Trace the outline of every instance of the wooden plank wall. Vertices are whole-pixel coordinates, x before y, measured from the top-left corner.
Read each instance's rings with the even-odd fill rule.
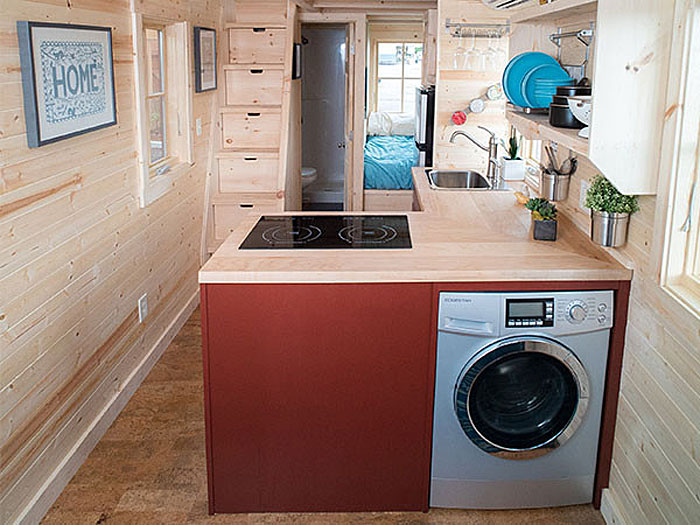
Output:
[[[700,516],[700,382],[700,321],[677,302],[659,286],[655,258],[655,247],[663,234],[661,216],[666,211],[657,209],[657,198],[653,196],[640,197],[640,211],[631,218],[628,242],[623,248],[608,250],[612,255],[634,270],[613,457],[609,490],[604,491],[602,508],[609,522],[635,524],[648,523],[668,524],[697,523]],[[557,205],[584,231],[589,231],[589,214],[579,207],[581,181],[589,179],[599,171],[587,160],[580,157],[580,168],[571,180],[569,199]],[[559,156],[565,156],[568,150],[562,149]]]
[[[459,44],[468,49],[471,44],[470,38],[460,39],[450,37],[445,28],[445,23],[448,18],[453,22],[471,22],[476,23],[505,22],[506,18],[503,13],[485,7],[480,0],[438,0],[437,40],[438,52],[435,141],[433,165],[442,168],[473,168],[485,174],[488,155],[463,137],[457,138],[455,145],[448,142],[451,135],[457,128],[465,131],[484,144],[488,143],[488,133],[475,127],[480,125],[486,127],[501,137],[507,136],[509,127],[505,118],[505,99],[487,103],[485,111],[480,114],[469,114],[466,125],[456,126],[451,123],[452,112],[468,107],[470,101],[483,95],[489,86],[500,82],[505,62],[494,71],[483,72],[458,70],[454,69],[454,53]],[[481,49],[487,46],[487,39],[477,39],[476,46]],[[506,53],[508,45],[506,37],[501,43]]]
[[[194,94],[194,119],[201,118],[203,131],[195,139],[195,164],[177,180],[170,192],[145,209],[139,209],[137,174],[132,50],[131,7],[128,0],[15,0],[4,2],[0,28],[0,311],[0,523],[17,522],[64,462],[128,383],[182,310],[196,299],[205,174],[209,153],[212,93]],[[34,20],[109,26],[113,32],[118,125],[36,149],[29,149],[26,144],[15,20]],[[133,0],[135,9],[145,14],[211,27],[219,27],[221,0]],[[144,325],[138,322],[137,298],[147,292],[149,313]]]

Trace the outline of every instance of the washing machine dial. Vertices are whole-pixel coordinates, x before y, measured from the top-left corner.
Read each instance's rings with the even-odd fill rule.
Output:
[[[586,319],[587,315],[587,306],[581,301],[572,301],[567,307],[567,320],[572,323],[577,324],[582,323]]]

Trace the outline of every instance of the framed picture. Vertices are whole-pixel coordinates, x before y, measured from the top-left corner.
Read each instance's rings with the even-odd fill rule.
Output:
[[[113,65],[111,28],[103,27],[24,21],[17,21],[17,27],[28,147],[36,147],[113,125],[117,123]]]
[[[195,92],[203,92],[217,89],[217,68],[216,45],[216,31],[209,28],[194,26],[194,51],[195,73]]]

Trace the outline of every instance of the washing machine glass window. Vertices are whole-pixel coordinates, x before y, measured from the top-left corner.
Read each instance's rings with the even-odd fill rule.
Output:
[[[460,424],[467,437],[483,450],[506,459],[528,459],[548,453],[568,439],[580,424],[587,407],[588,381],[585,370],[573,353],[562,345],[548,339],[537,337],[521,337],[493,343],[477,354],[464,368],[457,383],[455,393],[455,411]]]

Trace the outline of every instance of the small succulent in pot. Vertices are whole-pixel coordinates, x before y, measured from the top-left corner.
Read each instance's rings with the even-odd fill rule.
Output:
[[[502,168],[502,178],[505,180],[523,180],[525,177],[525,161],[518,156],[522,145],[522,136],[519,137],[515,128],[511,126],[511,133],[507,144],[501,139],[501,145],[507,152],[507,156],[503,157],[501,162]]]
[[[585,197],[585,206],[591,210],[591,228],[590,235],[592,240],[598,244],[608,247],[619,247],[626,243],[630,215],[639,210],[638,200],[636,196],[624,195],[618,191],[613,184],[601,175],[596,175],[592,180]]]
[[[546,199],[540,198],[532,198],[526,203],[525,208],[530,209],[534,225],[533,236],[535,240],[555,241],[557,237],[557,211],[556,206]]]

